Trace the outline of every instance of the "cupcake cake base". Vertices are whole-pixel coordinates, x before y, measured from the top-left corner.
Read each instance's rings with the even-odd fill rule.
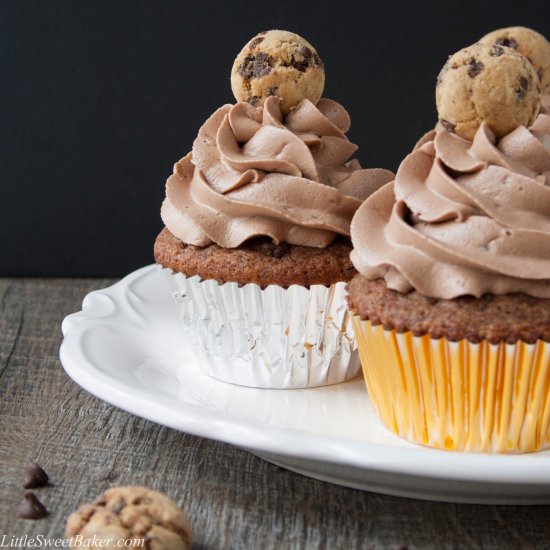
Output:
[[[246,242],[236,249],[225,248],[216,244],[200,247],[184,243],[164,227],[155,242],[154,253],[156,262],[166,267],[189,276],[197,276],[203,279],[211,279],[221,283],[232,282],[243,284],[253,283],[260,286],[277,285],[284,288],[293,285],[308,287],[312,285],[328,285],[344,281],[349,281],[356,273],[349,257],[351,246],[349,239],[338,238],[326,248],[318,248],[285,244],[275,245],[270,238],[257,238]]]
[[[520,294],[499,296],[487,295],[481,298],[462,297],[451,300],[440,300],[424,297],[415,292],[403,294],[388,289],[382,280],[369,280],[357,275],[348,286],[350,307],[356,313],[353,322],[366,382],[373,403],[382,421],[389,429],[410,441],[446,450],[498,453],[524,453],[550,448],[550,343],[543,340],[550,336],[550,300],[539,300]]]
[[[185,330],[191,339],[194,351],[204,372],[220,380],[244,386],[279,389],[294,389],[321,386],[343,382],[357,376],[361,371],[351,320],[345,298],[345,284],[355,272],[349,259],[350,244],[342,239],[323,249],[284,244],[276,245],[267,239],[255,239],[236,249],[226,249],[214,244],[203,248],[185,244],[164,228],[156,240],[155,260],[166,268],[163,272],[178,305]]]

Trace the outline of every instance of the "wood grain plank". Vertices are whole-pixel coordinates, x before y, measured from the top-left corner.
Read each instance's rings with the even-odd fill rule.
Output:
[[[395,549],[404,544],[410,549],[550,549],[550,507],[479,506],[423,502],[358,491],[320,482],[284,470],[231,446],[184,434],[132,416],[89,395],[69,379],[59,364],[58,351],[61,340],[60,323],[64,316],[78,309],[86,292],[112,284],[110,280],[30,280],[2,279],[0,283],[0,457],[2,480],[0,487],[0,534],[63,536],[65,520],[73,509],[113,484],[142,484],[168,493],[188,512],[195,530],[193,549],[267,549],[272,548]],[[23,494],[21,485],[24,465],[31,458],[46,467],[54,486],[35,490],[52,513],[48,519],[33,522],[16,518],[16,507]]]

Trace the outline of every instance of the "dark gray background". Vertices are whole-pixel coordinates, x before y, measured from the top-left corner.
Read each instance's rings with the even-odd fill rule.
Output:
[[[200,125],[221,104],[233,101],[228,78],[234,57],[249,38],[261,30],[280,28],[300,33],[317,47],[327,69],[325,96],[341,101],[353,117],[349,138],[360,146],[358,157],[365,166],[395,169],[419,136],[435,124],[434,82],[447,55],[473,42],[483,34],[498,27],[522,24],[550,36],[550,2],[424,2],[260,1],[219,2],[149,1],[49,1],[45,2],[5,1],[0,4],[0,49],[2,73],[0,80],[0,188],[0,275],[119,276],[152,261],[152,244],[162,226],[158,212],[164,195],[164,183],[175,161],[187,153]]]

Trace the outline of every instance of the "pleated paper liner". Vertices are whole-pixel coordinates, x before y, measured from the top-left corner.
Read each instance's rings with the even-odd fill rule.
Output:
[[[525,453],[550,448],[550,344],[539,340],[534,344],[527,344],[520,341],[513,345],[504,342],[496,345],[485,342],[475,344],[465,340],[454,342],[441,338],[436,340],[427,335],[416,337],[409,332],[398,333],[353,316],[353,322],[364,374],[370,397],[379,416],[386,427],[407,440],[427,446],[448,450],[493,453]]]
[[[286,289],[273,285],[262,288],[255,284],[240,285],[232,282],[219,285],[215,280],[204,280],[163,269],[180,309],[184,329],[190,337],[200,364],[207,374],[223,381],[251,387],[294,389],[335,384],[356,377],[361,371],[350,314],[347,308],[344,282],[328,286],[316,285],[309,288],[294,285]]]

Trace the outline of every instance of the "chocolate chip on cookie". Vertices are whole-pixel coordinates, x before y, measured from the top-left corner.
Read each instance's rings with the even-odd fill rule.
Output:
[[[444,119],[440,119],[439,121],[446,130],[453,133],[455,132],[456,125],[452,124],[446,120]]]
[[[478,75],[482,72],[484,68],[484,64],[480,61],[479,61],[472,57],[468,62],[468,75],[472,78],[476,77]]]
[[[245,57],[238,70],[238,74],[242,77],[246,79],[260,78],[270,73],[272,69],[271,65],[273,61],[270,56],[262,52],[258,52],[257,54]]]
[[[188,518],[171,499],[161,493],[142,487],[129,486],[109,489],[90,504],[83,505],[67,519],[66,537],[75,537],[80,534],[80,547],[89,541],[108,538],[122,542],[128,547],[144,547],[159,550],[189,550],[191,542],[191,528]],[[131,546],[131,541],[136,546]]]
[[[480,43],[502,46],[512,48],[527,57],[534,67],[539,77],[541,85],[542,93],[550,94],[550,44],[543,35],[529,28],[523,27],[510,27],[496,30],[488,34],[481,38]]]
[[[504,53],[505,53],[505,51],[503,47],[495,44],[491,48],[490,55],[494,57],[498,57]]]
[[[541,90],[538,75],[528,59],[520,53],[508,47],[491,44],[474,44],[452,55],[448,60],[437,79],[436,102],[440,121],[445,128],[467,139],[472,139],[482,122],[485,120],[497,137],[501,137],[521,125],[528,126],[533,123],[540,110],[541,98]]]
[[[324,87],[324,66],[315,48],[308,42],[298,35],[287,31],[271,30],[259,34],[250,40],[236,58],[231,75],[231,86],[237,101],[247,101],[256,106],[262,105],[267,97],[275,95],[279,97],[281,110],[285,115],[304,98],[311,100],[315,105],[321,97]]]

